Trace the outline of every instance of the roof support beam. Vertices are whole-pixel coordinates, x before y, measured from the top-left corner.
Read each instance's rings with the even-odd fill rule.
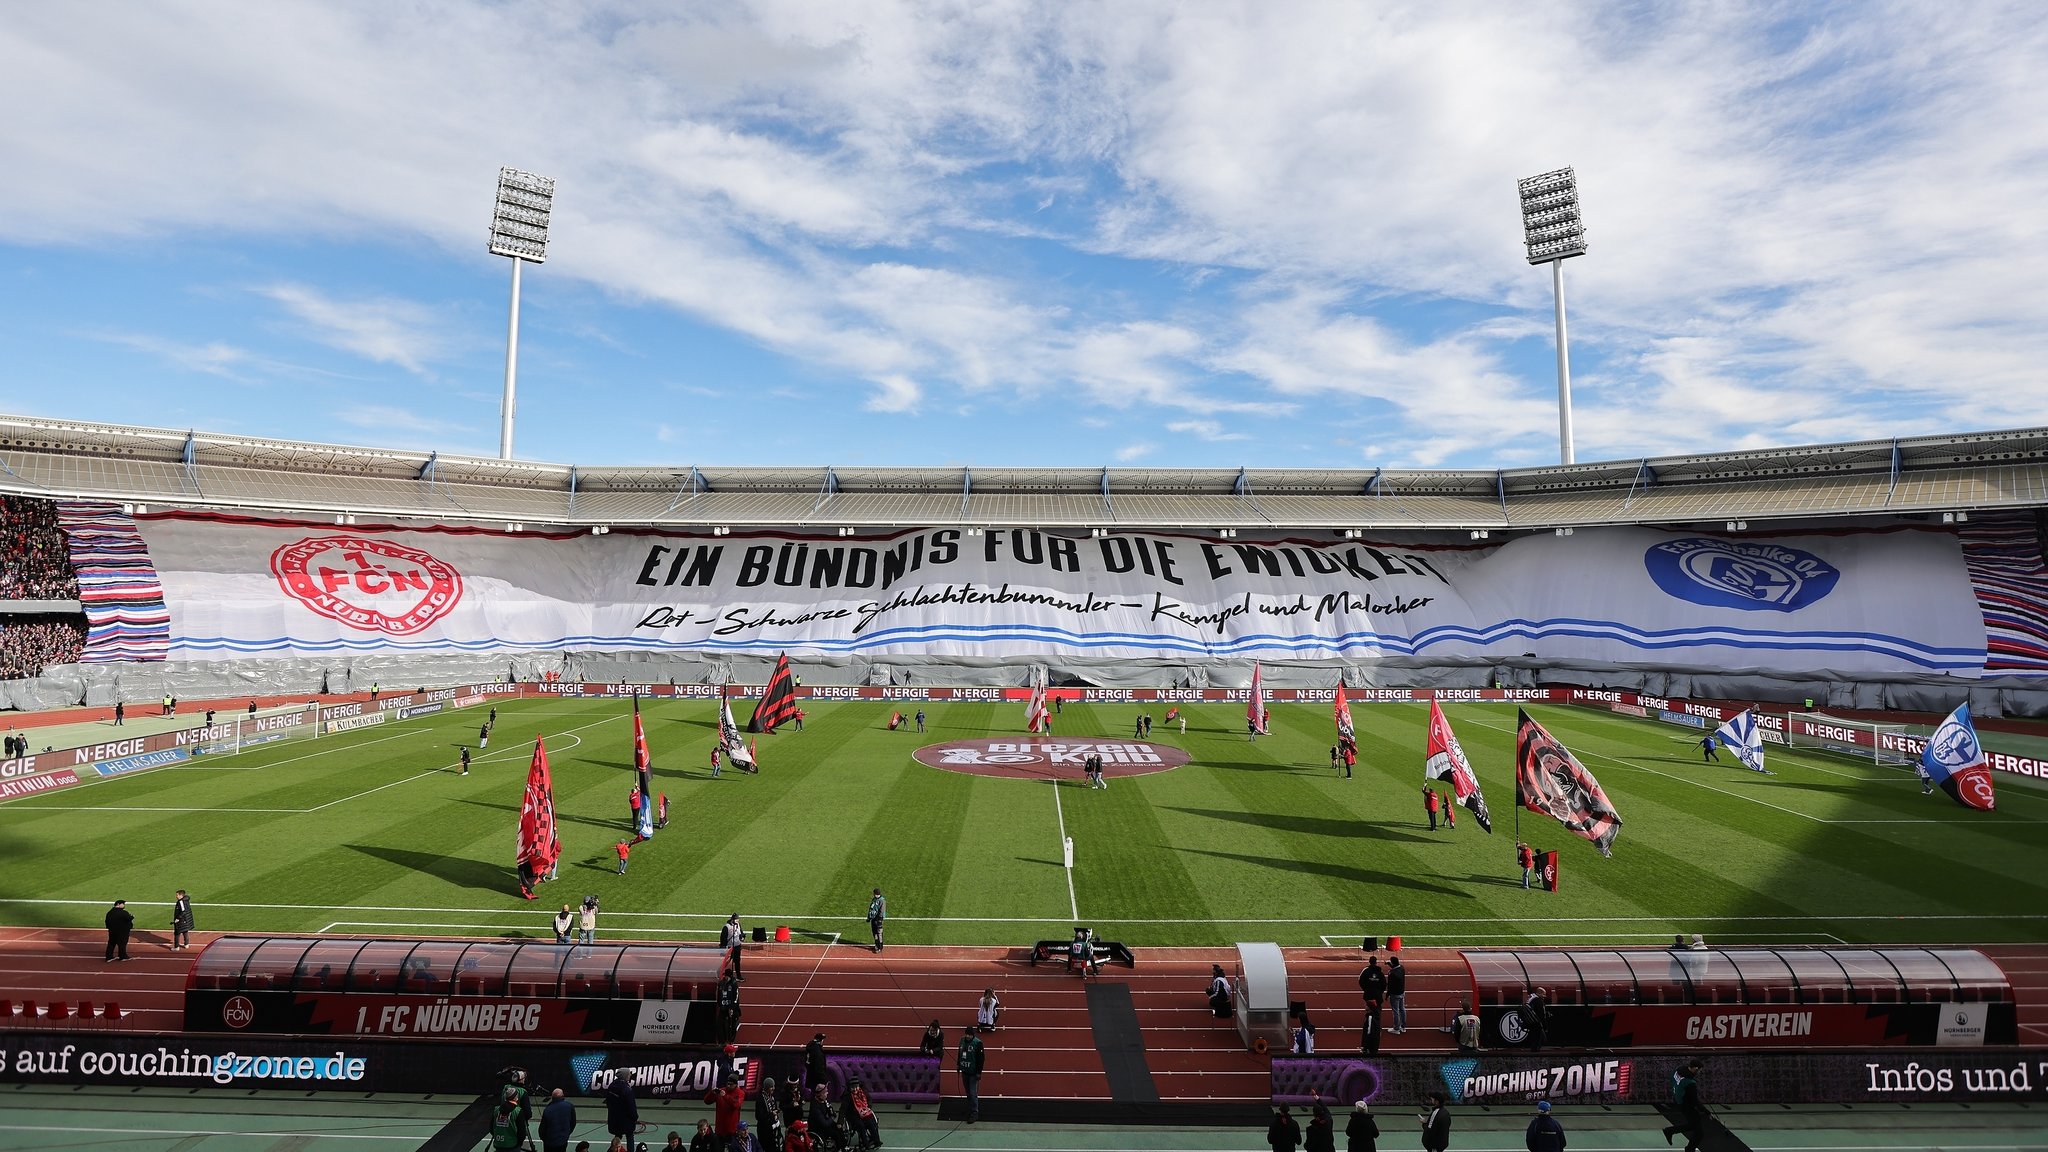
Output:
[[[1891,443],[1890,454],[1890,481],[1887,491],[1885,503],[1888,507],[1895,493],[1902,469],[1902,453],[1898,439],[1894,438]]]
[[[962,473],[961,501],[960,506],[960,517],[963,521],[967,519],[972,491],[972,474],[970,468],[963,468]]]
[[[1101,471],[1100,478],[1100,493],[1105,514],[1109,519],[1114,520],[1116,515],[1111,495],[1111,489],[1110,470],[1108,466],[1104,466]]]

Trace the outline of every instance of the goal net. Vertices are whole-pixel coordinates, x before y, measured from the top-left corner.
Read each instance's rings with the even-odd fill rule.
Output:
[[[215,712],[210,723],[195,731],[194,755],[229,755],[271,743],[312,738],[317,734],[318,705],[311,703],[228,713]]]
[[[1786,726],[1787,743],[1791,746],[1828,752],[1881,765],[1903,767],[1913,763],[1916,758],[1905,738],[1909,732],[1906,725],[1835,717],[1820,712],[1788,715]]]

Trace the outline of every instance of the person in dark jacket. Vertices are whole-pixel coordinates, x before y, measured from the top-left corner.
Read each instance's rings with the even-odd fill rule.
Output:
[[[639,1120],[638,1110],[631,1073],[622,1073],[614,1078],[604,1092],[607,1120],[607,1131],[610,1135],[629,1141],[637,1131]]]
[[[1377,1139],[1380,1133],[1375,1117],[1371,1116],[1368,1100],[1359,1100],[1355,1104],[1346,1128],[1347,1152],[1377,1152]]]
[[[825,1049],[826,1033],[818,1032],[804,1048],[805,1075],[805,1087],[812,1091],[830,1084],[830,1071]],[[820,1134],[813,1130],[814,1138]]]
[[[1525,1137],[1525,1145],[1528,1152],[1565,1152],[1567,1141],[1562,1125],[1551,1115],[1551,1105],[1548,1100],[1537,1102],[1537,1111],[1528,1128]]]
[[[576,1112],[573,1102],[567,1099],[563,1090],[559,1088],[553,1090],[550,1100],[542,1113],[539,1126],[539,1136],[544,1152],[567,1152],[576,1122]]]
[[[1334,1126],[1332,1116],[1318,1093],[1313,1102],[1311,1115],[1305,1134],[1304,1152],[1334,1152]]]
[[[189,945],[189,937],[195,922],[191,902],[185,890],[180,889],[175,892],[172,923],[173,937],[171,946],[173,950],[185,950]]]
[[[847,1134],[836,1116],[826,1084],[820,1083],[813,1087],[808,1120],[808,1128],[815,1141],[828,1146],[845,1144]]]
[[[934,1019],[929,1024],[920,1041],[920,1056],[935,1058],[942,1057],[944,1049],[944,1039],[943,1028],[939,1020]]]
[[[1390,1030],[1391,1034],[1399,1035],[1406,1031],[1406,1013],[1405,996],[1406,970],[1398,956],[1391,956],[1386,970],[1387,982],[1387,1003],[1391,1010],[1392,1016]]]
[[[1377,956],[1372,956],[1358,978],[1358,983],[1364,1002],[1385,1001],[1387,984],[1385,971],[1380,966]]]
[[[1451,1118],[1444,1095],[1438,1091],[1428,1094],[1429,1109],[1417,1117],[1422,1124],[1421,1143],[1426,1152],[1445,1152],[1449,1147],[1451,1124]]]
[[[756,1134],[764,1149],[781,1149],[785,1135],[785,1123],[775,1080],[770,1077],[763,1079],[755,1104],[755,1122]]]
[[[1382,1034],[1381,1019],[1382,1014],[1381,1003],[1377,1000],[1372,1000],[1367,1003],[1361,1038],[1361,1053],[1370,1057],[1379,1053]]]
[[[956,1052],[956,1069],[960,1077],[969,1108],[968,1123],[975,1123],[978,1119],[978,1089],[985,1062],[985,1046],[975,1031],[970,1029],[963,1037]]]
[[[1674,1076],[1673,1091],[1673,1103],[1679,1114],[1679,1123],[1665,1127],[1662,1131],[1668,1145],[1674,1135],[1683,1134],[1687,1139],[1685,1152],[1696,1152],[1702,1142],[1705,1110],[1700,1097],[1698,1077],[1703,1066],[1702,1061],[1695,1059],[1687,1064],[1683,1070]]]
[[[688,1152],[718,1152],[719,1145],[709,1120],[700,1118],[697,1122],[696,1130],[689,1142]]]
[[[1302,1133],[1297,1121],[1292,1117],[1286,1104],[1276,1105],[1267,1135],[1268,1143],[1273,1152],[1295,1152],[1301,1141]]]
[[[105,916],[107,939],[105,962],[126,961],[130,958],[127,951],[129,936],[133,929],[134,917],[126,908],[124,900],[116,900]]]

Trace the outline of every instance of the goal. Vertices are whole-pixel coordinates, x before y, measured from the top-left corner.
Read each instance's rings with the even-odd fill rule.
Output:
[[[318,733],[318,705],[310,703],[275,707],[248,712],[216,713],[210,724],[192,731],[194,755],[230,755],[269,743],[312,738]]]
[[[1905,767],[1917,759],[1905,725],[1836,717],[1821,713],[1795,713],[1786,718],[1786,738],[1789,746],[1824,751],[1886,766]]]

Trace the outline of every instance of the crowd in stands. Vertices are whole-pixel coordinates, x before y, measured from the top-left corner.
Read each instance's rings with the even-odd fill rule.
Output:
[[[55,503],[14,496],[0,496],[0,600],[77,600],[79,592],[65,537],[58,524]]]
[[[37,676],[48,666],[76,663],[84,647],[87,631],[83,616],[20,615],[16,616],[0,616],[0,680],[24,679]]]

